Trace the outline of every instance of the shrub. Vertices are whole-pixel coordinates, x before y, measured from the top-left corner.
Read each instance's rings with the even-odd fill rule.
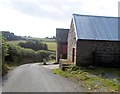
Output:
[[[26,42],[20,42],[18,45],[21,47],[28,48],[32,49],[36,51],[41,50],[48,50],[48,48],[47,44],[44,43],[40,41],[36,40],[30,40]]]
[[[2,76],[3,76],[7,73],[8,73],[9,68],[10,70],[9,66],[8,66],[5,64],[3,64],[2,67]]]
[[[70,72],[72,71],[76,71],[80,70],[80,67],[73,65],[72,65],[66,69]]]
[[[50,52],[45,50],[40,50],[36,52],[36,56],[38,61],[43,61],[43,59],[49,60],[47,59],[51,58],[48,56],[50,56]]]
[[[56,58],[56,52],[54,51],[50,51],[50,59],[55,60]]]
[[[26,61],[27,64],[27,60],[30,62],[33,62],[35,58],[35,51],[31,49],[28,49],[22,48],[18,46],[13,45],[9,45],[8,48],[8,53],[9,55],[5,57],[5,59],[8,63],[9,61],[12,62],[25,63],[24,61]],[[31,60],[32,61],[30,61],[30,60]]]

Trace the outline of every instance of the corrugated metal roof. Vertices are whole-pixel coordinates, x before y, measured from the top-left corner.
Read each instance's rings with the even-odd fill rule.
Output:
[[[64,43],[62,42],[67,42],[68,37],[69,29],[66,29],[56,28],[56,41],[59,42]]]
[[[75,25],[75,29],[77,34],[77,39],[83,39],[98,40],[120,40],[118,34],[118,18],[116,17],[111,17],[95,16],[85,15],[73,14],[73,20]]]

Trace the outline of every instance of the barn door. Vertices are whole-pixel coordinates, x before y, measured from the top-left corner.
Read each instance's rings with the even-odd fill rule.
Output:
[[[75,48],[73,48],[72,51],[72,62],[74,62],[75,52]]]

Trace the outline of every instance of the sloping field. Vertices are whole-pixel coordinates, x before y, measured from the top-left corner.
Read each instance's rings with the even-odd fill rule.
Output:
[[[51,50],[55,51],[56,49],[56,44],[55,39],[48,39],[40,38],[36,40],[40,40],[44,42],[42,43],[46,43],[48,45],[48,49]],[[21,42],[27,42],[24,40],[17,40],[15,41],[8,41],[9,44],[17,45]]]

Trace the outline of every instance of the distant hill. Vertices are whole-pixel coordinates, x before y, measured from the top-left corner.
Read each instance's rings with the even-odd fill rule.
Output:
[[[12,33],[8,31],[1,31],[3,36],[9,41],[20,40],[31,40],[33,38],[30,36],[18,36],[13,33]]]
[[[13,35],[15,34],[8,31],[2,31],[2,35],[9,41],[17,40],[21,40],[23,38],[20,36]]]

